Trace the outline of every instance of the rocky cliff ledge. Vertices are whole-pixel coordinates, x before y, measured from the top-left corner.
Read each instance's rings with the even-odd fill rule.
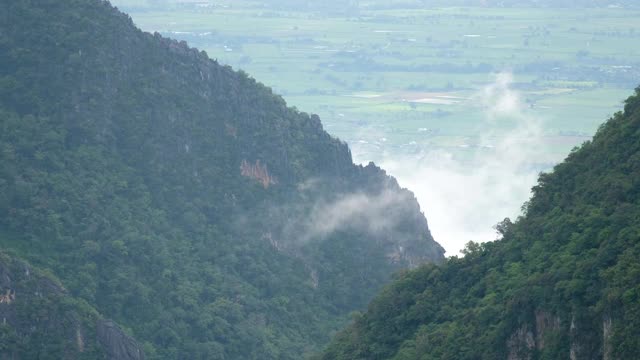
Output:
[[[112,321],[105,320],[92,308],[83,301],[73,297],[56,278],[44,271],[38,269],[23,261],[0,252],[0,358],[13,360],[43,358],[69,359],[90,358],[105,358],[112,360],[144,360],[143,350],[134,339],[127,335]]]

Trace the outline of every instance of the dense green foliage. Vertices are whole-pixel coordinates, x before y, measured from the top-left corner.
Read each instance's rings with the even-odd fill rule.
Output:
[[[504,236],[499,241],[483,244],[469,243],[463,258],[451,258],[441,266],[426,266],[403,274],[371,303],[367,312],[336,337],[324,355],[323,359],[568,359],[571,352],[573,359],[633,359],[640,354],[640,218],[640,88],[626,102],[624,113],[618,113],[600,128],[593,140],[576,149],[550,173],[542,174],[530,200],[523,208],[525,214],[513,223],[506,219],[495,228]]]
[[[291,359],[319,349],[352,311],[363,307],[397,269],[442,258],[443,249],[433,241],[414,197],[376,166],[353,166],[348,146],[324,132],[318,118],[287,107],[282,99],[246,75],[211,61],[206,55],[181,43],[137,30],[128,17],[101,0],[2,1],[0,15],[0,245],[37,265],[52,270],[72,293],[127,328],[143,344],[148,359]],[[384,199],[385,226],[376,227],[379,213],[370,214],[363,206]]]
[[[95,323],[99,317],[96,311],[83,301],[72,298],[60,284],[59,280],[23,262],[0,252],[0,319],[0,359],[7,359],[103,359],[104,355],[96,341]]]

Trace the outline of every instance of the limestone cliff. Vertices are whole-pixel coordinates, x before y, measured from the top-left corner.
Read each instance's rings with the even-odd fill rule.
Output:
[[[120,328],[112,322],[102,319],[98,313],[84,302],[74,299],[55,277],[13,257],[0,252],[0,358],[17,360],[42,358],[53,359],[99,359],[106,355],[108,360],[144,360],[143,351],[136,341],[124,334]]]
[[[438,266],[423,266],[403,274],[371,303],[367,312],[356,318],[354,324],[336,337],[322,357],[326,360],[387,359],[399,360],[430,359],[491,360],[497,359],[520,360],[563,359],[588,360],[637,359],[640,352],[640,193],[640,87],[625,101],[624,112],[617,113],[602,126],[592,140],[575,149],[549,173],[541,174],[531,199],[523,207],[524,214],[513,222],[505,218],[497,227],[503,239],[483,244],[468,243],[462,258],[452,257]]]

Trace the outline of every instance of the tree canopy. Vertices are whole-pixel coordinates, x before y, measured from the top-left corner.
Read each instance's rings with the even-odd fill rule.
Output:
[[[624,112],[619,112],[601,126],[594,138],[575,150],[549,173],[541,174],[530,201],[524,207],[525,213],[513,223],[507,219],[495,226],[503,238],[494,242],[482,244],[469,243],[462,258],[452,257],[440,266],[428,265],[404,273],[373,300],[367,312],[357,318],[352,325],[337,335],[321,357],[325,359],[540,359],[631,359],[640,354],[640,264],[637,260],[640,252],[640,87],[625,102]]]
[[[296,359],[319,348],[329,340],[330,334],[344,324],[350,312],[363,308],[395,270],[443,259],[443,249],[433,240],[414,196],[376,166],[354,166],[348,146],[324,132],[319,118],[286,106],[283,99],[244,73],[221,65],[187,44],[137,30],[130,19],[103,0],[30,0],[2,2],[0,21],[0,248],[56,275],[72,295],[123,326],[142,344],[148,359]]]

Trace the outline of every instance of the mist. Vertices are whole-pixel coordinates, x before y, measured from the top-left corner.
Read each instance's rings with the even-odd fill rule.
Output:
[[[477,127],[480,139],[470,146],[471,156],[463,158],[455,155],[453,151],[440,149],[423,149],[416,155],[391,156],[384,154],[376,162],[399,180],[400,185],[414,192],[427,219],[432,235],[446,250],[448,256],[457,255],[468,241],[484,242],[495,240],[497,235],[493,226],[506,217],[515,218],[521,213],[522,204],[530,198],[532,186],[536,183],[539,172],[550,167],[549,155],[540,151],[544,145],[544,119],[530,114],[519,93],[512,88],[513,76],[509,71],[494,75],[494,82],[480,89],[470,100],[484,115],[484,119]],[[354,148],[355,162],[366,162],[372,159],[359,159],[357,143]]]
[[[378,194],[366,194],[362,192],[347,194],[334,201],[321,201],[314,204],[310,215],[306,217],[306,228],[305,235],[306,239],[317,238],[322,238],[336,231],[351,227],[362,229],[371,234],[375,234],[381,231],[390,231],[400,223],[402,214],[396,211],[389,211],[398,207],[406,207],[406,203],[410,201],[406,193],[394,192],[388,190]]]
[[[282,244],[297,246],[303,245],[311,241],[322,241],[336,232],[350,229],[354,229],[373,237],[393,233],[398,243],[403,242],[400,235],[404,231],[398,230],[407,220],[411,215],[418,213],[418,206],[414,197],[410,192],[397,189],[387,189],[377,192],[368,192],[359,190],[338,194],[330,197],[316,196],[327,189],[325,181],[316,178],[312,178],[297,186],[302,196],[298,201],[281,205],[271,205],[265,212],[270,219],[287,219],[275,233],[278,239],[283,241]],[[247,223],[251,221],[251,216],[242,217],[238,227],[245,227]],[[275,225],[279,221],[269,221]]]

